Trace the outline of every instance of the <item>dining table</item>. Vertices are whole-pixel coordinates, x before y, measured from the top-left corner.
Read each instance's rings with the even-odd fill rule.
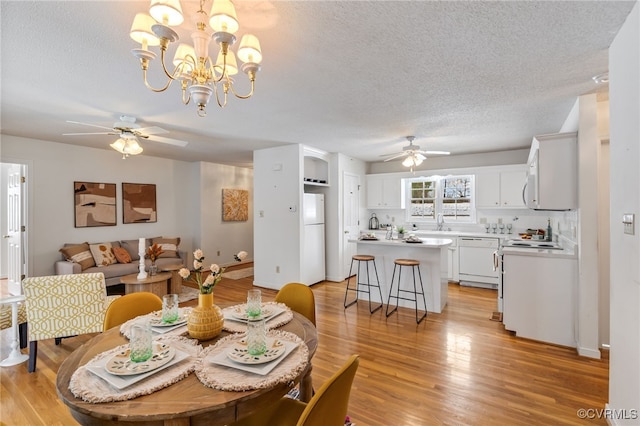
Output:
[[[308,361],[303,370],[286,382],[275,383],[263,388],[244,390],[222,390],[206,386],[194,372],[174,383],[148,394],[125,400],[104,402],[90,402],[78,397],[72,392],[74,373],[89,362],[93,362],[102,354],[128,343],[128,339],[121,331],[121,327],[114,327],[96,336],[74,351],[61,365],[57,374],[56,385],[58,396],[68,407],[72,415],[80,424],[87,425],[213,425],[226,425],[243,418],[274,403],[299,384],[300,399],[307,402],[313,393],[311,381],[311,359],[316,351],[318,342],[317,331],[313,323],[301,314],[292,310],[292,320],[278,327],[276,332],[295,335],[308,347]],[[241,334],[228,332],[226,328],[213,340],[197,342],[205,349],[215,349],[217,343]],[[189,337],[185,331],[183,339]]]

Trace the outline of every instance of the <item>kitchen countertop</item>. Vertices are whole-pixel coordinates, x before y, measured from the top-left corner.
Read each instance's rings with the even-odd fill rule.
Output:
[[[518,234],[513,233],[511,234],[496,234],[483,232],[465,231],[447,231],[425,230],[420,230],[414,231],[410,230],[405,232],[406,235],[413,234],[419,237],[424,235],[427,236],[436,236],[449,237],[453,238],[462,236],[475,237],[483,237],[507,239],[517,238]],[[387,231],[383,229],[379,229],[375,230],[362,230],[361,233],[369,233],[373,232],[377,234],[381,234],[383,238]]]
[[[559,258],[577,258],[577,254],[576,250],[572,247],[566,247],[561,250],[555,249],[534,249],[530,248],[508,247],[503,247],[502,250],[503,254],[522,256],[548,257]]]
[[[354,239],[348,241],[353,242],[370,244],[379,245],[399,245],[412,247],[417,248],[437,248],[446,247],[452,244],[454,242],[450,239],[446,238],[420,238],[422,241],[422,243],[408,243],[403,240],[396,239],[394,240],[389,240],[382,238],[383,239],[374,240]]]

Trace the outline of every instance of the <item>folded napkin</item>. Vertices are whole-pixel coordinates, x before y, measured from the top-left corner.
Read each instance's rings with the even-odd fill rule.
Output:
[[[97,403],[129,400],[140,396],[149,394],[166,387],[187,377],[196,368],[198,357],[202,351],[202,346],[198,345],[196,340],[173,336],[162,336],[156,340],[167,344],[176,349],[189,355],[186,359],[159,371],[142,380],[123,389],[119,389],[91,372],[89,368],[98,364],[103,364],[103,360],[111,357],[128,347],[128,345],[122,345],[97,355],[85,365],[78,368],[73,374],[70,381],[69,388],[74,396],[88,402]]]
[[[219,365],[211,362],[210,358],[230,349],[243,336],[237,335],[229,335],[220,340],[214,345],[203,350],[197,362],[195,373],[199,380],[205,385],[212,388],[227,391],[242,391],[267,388],[283,383],[291,382],[306,369],[309,361],[309,351],[307,345],[295,334],[280,330],[271,330],[267,332],[267,337],[276,338],[286,341],[297,343],[297,348],[284,358],[270,362],[280,362],[268,375],[255,374],[231,367]]]
[[[285,303],[268,302],[262,305],[273,309],[274,315],[266,320],[265,325],[267,330],[278,328],[290,322],[293,318],[293,312]],[[223,309],[222,311],[225,318],[223,326],[223,330],[233,333],[242,333],[246,332],[246,321],[237,319],[233,314],[239,308],[246,305],[235,305]]]

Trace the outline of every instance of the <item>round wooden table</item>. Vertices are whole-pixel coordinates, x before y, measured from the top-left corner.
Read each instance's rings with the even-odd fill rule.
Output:
[[[137,278],[137,274],[132,274],[121,277],[121,283],[125,284],[125,294],[128,294],[138,292],[150,292],[156,294],[161,298],[167,294],[168,286],[168,280],[172,279],[172,274],[169,272],[160,272],[154,275],[148,275],[147,278],[141,280]]]
[[[126,338],[119,333],[120,327],[115,327],[95,337],[73,352],[61,365],[57,373],[56,386],[58,395],[69,408],[72,415],[80,424],[87,425],[214,425],[223,425],[233,422],[274,403],[291,389],[291,383],[280,384],[271,388],[240,392],[222,391],[204,386],[193,373],[184,379],[152,394],[125,401],[105,403],[89,403],[75,397],[69,390],[69,383],[72,375],[77,368],[85,364],[98,354],[128,342]],[[304,316],[294,311],[292,321],[278,329],[294,333],[308,345],[310,360],[307,368],[295,379],[300,382],[303,399],[311,398],[311,359],[317,348],[317,331],[314,325]],[[209,341],[200,342],[205,348],[230,333],[223,331],[221,335]]]

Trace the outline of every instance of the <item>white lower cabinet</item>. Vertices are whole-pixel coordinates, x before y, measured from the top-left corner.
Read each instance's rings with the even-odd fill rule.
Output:
[[[538,256],[534,254],[510,253],[506,248],[503,252],[503,267],[504,271],[503,286],[503,322],[505,329],[516,332],[516,336],[576,348],[577,280],[577,259],[552,255]]]

